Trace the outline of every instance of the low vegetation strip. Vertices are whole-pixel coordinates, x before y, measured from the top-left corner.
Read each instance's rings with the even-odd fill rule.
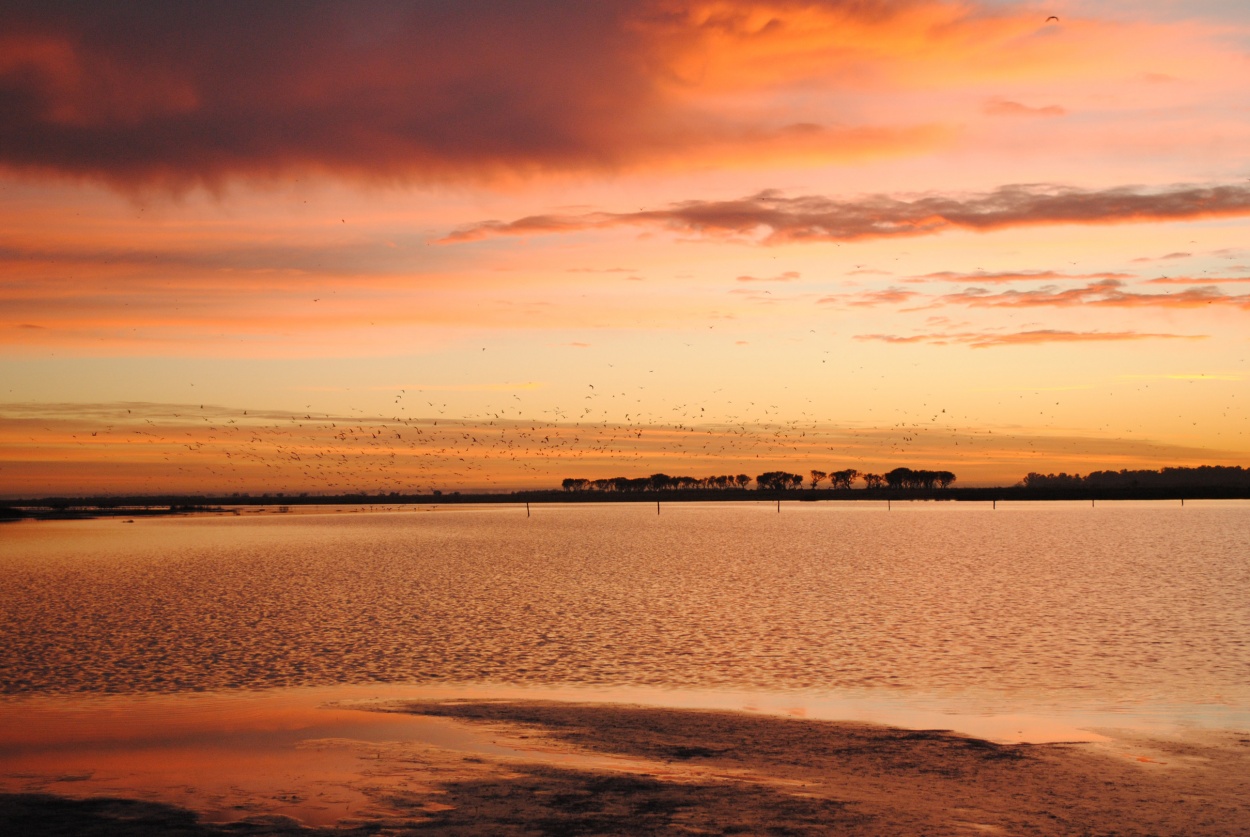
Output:
[[[857,479],[862,479],[866,488],[875,489],[884,486],[896,489],[919,489],[948,488],[956,479],[956,475],[949,471],[917,470],[900,466],[884,474],[864,473],[851,469],[828,472],[812,469],[807,478],[800,474],[783,471],[771,471],[760,474],[753,479],[759,491],[784,491],[801,489],[806,482],[813,491],[828,479],[831,488],[849,490]],[[678,476],[656,473],[647,477],[598,479],[566,478],[561,483],[562,489],[570,492],[593,491],[610,492],[677,491],[695,489],[747,489],[753,480],[748,474],[701,477]]]
[[[647,477],[598,480],[566,478],[560,488],[486,493],[435,491],[431,493],[377,492],[322,494],[312,492],[215,495],[148,495],[52,497],[0,501],[0,520],[165,514],[229,513],[232,507],[261,507],[332,506],[382,510],[401,506],[482,503],[713,501],[806,500],[933,500],[966,501],[1250,499],[1250,470],[1237,466],[1202,466],[1193,468],[1171,467],[1158,470],[1096,471],[1088,475],[1030,474],[1013,486],[953,487],[956,476],[950,472],[899,468],[882,475],[862,474],[852,468],[830,473],[812,470],[810,478],[783,471],[767,472],[752,478],[745,474],[698,478],[657,474]]]

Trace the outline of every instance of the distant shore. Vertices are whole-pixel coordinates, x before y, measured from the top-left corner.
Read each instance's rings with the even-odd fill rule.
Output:
[[[377,507],[423,505],[583,503],[683,503],[687,502],[956,501],[960,502],[1145,500],[1172,501],[1224,499],[1250,499],[1250,487],[1042,488],[1011,486],[935,489],[821,489],[764,490],[752,489],[684,489],[627,493],[553,490],[520,491],[504,493],[449,492],[425,494],[378,493],[317,494],[199,495],[154,495],[47,497],[0,501],[0,519],[72,519],[102,517],[131,517],[225,512],[236,507],[357,506]]]

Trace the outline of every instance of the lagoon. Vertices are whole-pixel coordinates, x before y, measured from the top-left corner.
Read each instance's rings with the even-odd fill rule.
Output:
[[[780,717],[870,722],[914,729],[951,729],[999,742],[1110,742],[1123,755],[1129,736],[1224,735],[1202,758],[1234,759],[1250,713],[1250,501],[1069,503],[781,503],[717,503],[568,505],[412,507],[386,510],[329,509],[155,518],[25,522],[0,527],[0,757],[8,769],[0,791],[132,796],[190,806],[210,823],[278,813],[327,828],[371,803],[374,817],[397,815],[378,808],[378,793],[413,756],[406,749],[364,780],[358,766],[402,743],[440,753],[437,770],[512,758],[602,771],[602,758],[490,735],[432,717],[347,711],[347,707],[413,701],[458,700],[528,700],[730,710]],[[1156,764],[1160,752],[1147,746],[1134,756]],[[627,759],[611,770],[652,770]]]
[[[656,509],[637,505],[542,505],[527,513],[511,506],[425,507],[380,514],[342,513],[20,523],[0,529],[0,687],[6,695],[86,693],[167,693],[343,684],[480,682],[560,686],[910,694],[1000,706],[1149,712],[1161,707],[1191,707],[1198,714],[1247,706],[1250,690],[1250,502],[1192,501],[1184,507],[1173,503],[1000,503],[995,510],[982,503],[811,504],[679,504]]]

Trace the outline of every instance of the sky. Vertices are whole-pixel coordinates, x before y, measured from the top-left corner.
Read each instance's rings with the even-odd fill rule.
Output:
[[[1250,462],[1250,7],[1240,2],[671,1],[70,3],[0,1],[0,494],[18,496],[180,492],[306,492],[555,489],[563,478],[938,468],[955,472],[958,485],[1011,485],[1028,474]]]

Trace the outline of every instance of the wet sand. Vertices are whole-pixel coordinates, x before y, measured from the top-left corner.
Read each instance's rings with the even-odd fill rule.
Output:
[[[0,822],[5,833],[62,835],[379,834],[431,833],[468,835],[623,834],[1229,835],[1250,832],[1250,732],[1213,731],[1166,739],[1113,731],[1101,742],[1000,744],[953,733],[729,712],[561,702],[472,700],[374,705],[373,710],[435,716],[469,724],[492,745],[489,752],[449,749],[427,742],[325,742],[321,746],[354,747],[360,777],[351,784],[370,802],[331,827],[309,828],[294,819],[260,809],[233,822],[209,823],[188,809],[152,800],[79,799],[34,793],[0,795]]]

